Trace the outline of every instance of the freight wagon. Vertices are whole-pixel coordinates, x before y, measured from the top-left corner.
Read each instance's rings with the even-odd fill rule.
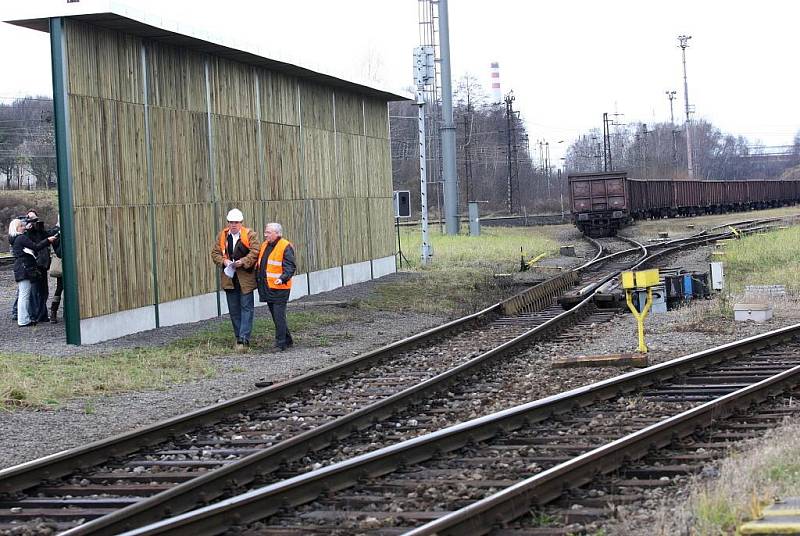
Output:
[[[759,180],[755,181],[706,181],[640,180],[628,178],[626,172],[600,172],[569,175],[569,179],[572,215],[574,223],[584,234],[594,237],[613,236],[622,227],[629,224],[635,219],[686,216],[767,208],[794,204],[800,201],[800,181]]]

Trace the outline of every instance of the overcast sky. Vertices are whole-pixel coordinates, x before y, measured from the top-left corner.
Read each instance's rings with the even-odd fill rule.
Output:
[[[692,35],[687,55],[690,100],[698,117],[709,120],[724,131],[770,145],[790,144],[800,128],[800,77],[797,30],[800,19],[800,2],[783,0],[742,1],[719,0],[656,2],[629,0],[563,0],[548,2],[501,0],[449,0],[453,83],[468,72],[489,88],[489,62],[499,61],[503,93],[513,88],[516,108],[526,120],[532,140],[569,141],[592,128],[601,128],[602,112],[621,113],[621,122],[661,122],[669,120],[669,104],[665,90],[678,90],[675,106],[676,121],[683,117],[683,79],[678,34]],[[290,54],[344,75],[363,79],[376,69],[382,85],[400,89],[411,86],[412,49],[419,44],[418,0],[295,0],[280,2],[269,0],[135,0],[136,8],[201,29]],[[50,94],[49,43],[45,34],[0,23],[0,100],[31,93]],[[66,0],[1,0],[0,15],[7,4],[63,4]]]

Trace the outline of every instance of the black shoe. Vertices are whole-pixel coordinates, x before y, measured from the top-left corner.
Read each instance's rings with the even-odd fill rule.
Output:
[[[270,386],[274,384],[274,382],[269,380],[262,379],[254,383],[255,387],[260,388],[265,388]]]

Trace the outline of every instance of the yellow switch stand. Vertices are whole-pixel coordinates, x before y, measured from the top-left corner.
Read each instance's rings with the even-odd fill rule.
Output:
[[[640,314],[634,305],[632,300],[633,290],[626,289],[626,301],[630,310],[637,321],[638,327],[638,351],[642,353],[648,353],[648,348],[645,342],[644,333],[644,321],[648,314],[652,304],[652,287],[647,287],[647,297],[644,308]]]
[[[651,308],[653,300],[652,295],[652,287],[658,285],[660,281],[658,269],[651,269],[635,272],[623,272],[621,275],[621,281],[626,293],[626,302],[638,325],[638,351],[642,353],[647,353],[648,349],[644,337],[644,321],[648,314]],[[647,292],[647,298],[641,313],[637,311],[633,303],[633,293],[636,288],[646,288]]]

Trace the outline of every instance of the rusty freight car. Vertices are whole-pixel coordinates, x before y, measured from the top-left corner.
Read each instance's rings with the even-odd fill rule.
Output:
[[[626,172],[577,173],[569,176],[572,215],[574,224],[585,234],[593,237],[614,236],[620,228],[636,219],[686,216],[760,209],[796,204],[800,201],[800,181],[759,180],[747,181],[704,181],[642,180],[628,178]]]
[[[632,222],[628,205],[627,172],[608,172],[573,174],[568,176],[573,223],[587,236],[596,237],[611,236],[615,235],[618,229]]]

